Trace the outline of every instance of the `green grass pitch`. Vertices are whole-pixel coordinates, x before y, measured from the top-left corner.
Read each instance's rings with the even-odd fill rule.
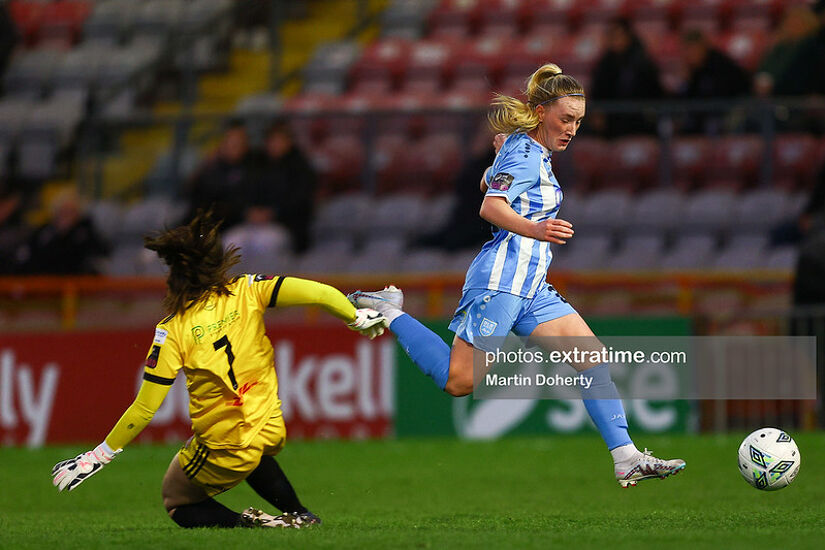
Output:
[[[610,458],[596,437],[547,437],[475,442],[441,439],[362,442],[290,442],[279,459],[306,505],[325,520],[319,528],[292,531],[268,530],[179,529],[165,515],[159,498],[160,479],[176,447],[134,446],[72,493],[60,494],[51,486],[49,472],[54,462],[77,453],[81,448],[0,449],[0,548],[154,548],[158,549],[303,548],[598,548],[606,550],[617,548],[822,548],[825,537],[825,434],[795,434],[803,458],[800,475],[792,486],[775,493],[758,492],[743,481],[736,467],[736,449],[744,434],[724,436],[647,436],[637,438],[662,456],[680,456],[688,462],[686,471],[670,479],[641,482],[637,488],[621,489],[613,479]],[[218,498],[238,511],[252,504],[273,512],[245,484]]]

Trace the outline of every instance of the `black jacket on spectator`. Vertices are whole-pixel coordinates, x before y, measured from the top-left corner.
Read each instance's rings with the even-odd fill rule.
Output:
[[[186,219],[192,219],[198,209],[205,209],[213,208],[214,219],[223,220],[222,229],[226,229],[241,222],[246,208],[249,204],[253,182],[253,170],[250,161],[246,159],[236,163],[230,163],[220,157],[216,156],[205,164],[193,177],[189,190],[190,211]]]
[[[271,208],[275,216],[275,222],[285,226],[290,233],[293,251],[299,254],[308,249],[311,243],[310,231],[314,213],[317,178],[315,170],[303,152],[294,145],[282,157],[276,158],[264,155],[261,159],[252,199],[252,204]]]
[[[707,56],[703,65],[695,70],[689,75],[683,95],[687,98],[705,99],[744,96],[750,93],[751,87],[751,78],[747,71],[725,54],[711,47],[707,52]]]
[[[89,217],[84,217],[64,232],[60,232],[56,227],[50,224],[41,227],[32,234],[27,244],[18,251],[19,271],[29,274],[53,274],[58,275],[81,274],[97,274],[93,261],[108,254],[109,246],[100,238]]]
[[[608,50],[598,61],[593,72],[590,97],[595,100],[624,100],[657,99],[664,96],[659,77],[659,69],[646,52],[643,45],[637,38],[633,38],[629,47],[623,52]],[[625,134],[644,133],[653,131],[653,125],[638,115],[612,114],[606,117],[605,136],[610,137]]]

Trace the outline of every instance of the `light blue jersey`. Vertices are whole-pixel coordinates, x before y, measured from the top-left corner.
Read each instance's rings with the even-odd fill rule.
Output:
[[[508,137],[487,174],[488,196],[503,196],[516,213],[535,222],[555,218],[564,195],[551,169],[551,152],[524,133],[515,133]],[[504,292],[531,299],[539,290],[547,287],[546,276],[552,257],[549,243],[496,228],[492,239],[485,244],[468,269],[463,290],[484,289]]]

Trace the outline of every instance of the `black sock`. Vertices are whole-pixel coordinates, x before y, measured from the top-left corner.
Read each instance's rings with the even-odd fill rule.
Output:
[[[180,506],[176,508],[172,515],[172,519],[183,528],[206,527],[224,527],[228,528],[237,527],[240,519],[240,514],[233,511],[211,498],[198,503]]]
[[[272,456],[263,456],[257,468],[245,479],[257,494],[284,513],[303,513],[309,511],[300,502],[286,475]]]

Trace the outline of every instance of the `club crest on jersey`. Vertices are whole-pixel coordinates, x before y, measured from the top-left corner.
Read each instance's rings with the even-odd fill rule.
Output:
[[[159,355],[161,348],[159,345],[153,345],[152,350],[149,356],[147,357],[145,365],[146,368],[154,369],[157,365],[159,359]]]
[[[479,334],[484,337],[489,337],[493,334],[497,326],[496,322],[492,321],[485,317],[480,324],[479,329]]]
[[[500,172],[494,176],[490,184],[490,188],[496,190],[501,191],[505,191],[509,190],[510,186],[513,182],[514,176],[510,174],[504,172]]]

